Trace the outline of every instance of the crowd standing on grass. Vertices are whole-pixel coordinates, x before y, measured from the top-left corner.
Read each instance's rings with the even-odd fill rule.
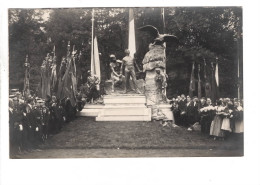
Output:
[[[9,114],[10,152],[13,153],[19,152],[20,153],[32,150],[37,149],[39,145],[43,143],[52,135],[59,133],[62,127],[68,122],[73,120],[76,116],[76,112],[81,110],[85,104],[80,95],[77,96],[77,102],[76,106],[72,106],[70,102],[69,98],[67,98],[60,100],[55,97],[57,96],[47,96],[46,99],[42,99],[35,96],[30,96],[25,99],[21,92],[16,89],[12,89],[9,96]]]
[[[190,131],[200,127],[201,133],[213,138],[215,140],[224,140],[232,134],[242,135],[244,131],[243,114],[243,101],[239,99],[221,98],[216,101],[216,103],[212,103],[211,99],[203,97],[199,99],[199,98],[195,96],[192,98],[183,94],[172,99],[171,104],[174,117],[174,126],[179,126],[186,127]]]

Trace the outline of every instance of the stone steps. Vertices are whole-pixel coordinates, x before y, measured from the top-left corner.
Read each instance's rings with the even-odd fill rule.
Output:
[[[115,95],[110,95],[104,96],[104,103],[105,105],[103,109],[101,110],[96,118],[96,121],[151,121],[151,108],[147,108],[146,105],[146,98],[144,95],[132,94],[113,94]]]
[[[147,108],[146,105],[146,98],[144,95],[132,94],[115,94],[111,95],[108,95],[104,96],[104,104],[102,105],[91,105],[87,104],[82,111],[77,114],[80,116],[89,116],[96,117],[96,121],[151,121],[151,108]]]
[[[96,117],[96,121],[151,121],[151,116],[138,116],[134,115],[130,116],[129,115],[127,116],[110,116],[100,117]]]

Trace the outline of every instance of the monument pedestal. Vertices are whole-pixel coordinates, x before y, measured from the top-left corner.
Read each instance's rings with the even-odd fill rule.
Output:
[[[81,116],[89,116],[96,117],[96,121],[151,121],[151,108],[147,108],[146,103],[146,98],[144,95],[134,94],[113,94],[109,95],[105,95],[103,99],[104,104],[95,104],[97,105],[86,104],[84,108],[78,115]]]
[[[102,110],[101,110],[96,118],[96,121],[151,121],[151,108],[147,108],[146,105],[146,98],[144,95],[130,94],[114,94],[112,95],[108,95],[104,96],[104,106]]]

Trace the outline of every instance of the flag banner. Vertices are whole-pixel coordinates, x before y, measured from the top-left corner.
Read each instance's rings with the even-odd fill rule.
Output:
[[[198,64],[198,98],[200,99],[202,97],[201,92],[201,85],[200,72],[200,64]]]
[[[189,96],[192,97],[193,95],[193,91],[195,91],[195,82],[194,71],[195,65],[194,67],[194,63],[193,61],[191,74],[190,81],[189,92]]]
[[[74,73],[73,60],[71,57],[67,57],[67,66],[66,71],[59,85],[59,89],[60,88],[58,91],[59,93],[58,95],[59,99],[69,98],[72,105],[73,106],[77,105],[76,104],[76,96],[75,92],[76,84],[76,77]]]
[[[207,69],[206,62],[204,59],[204,74],[205,88],[205,96],[206,98],[210,98],[211,96],[211,85],[209,81],[210,81],[208,78],[207,73]]]
[[[94,51],[93,55],[94,59],[92,60],[93,62],[94,63],[90,66],[93,66],[93,74],[97,76],[99,79],[100,81],[101,79],[100,64],[99,54],[98,45],[97,38],[95,35],[94,42]]]
[[[51,89],[50,91],[51,85],[51,70],[52,72],[51,66],[52,60],[49,56],[48,54],[47,56],[43,62],[41,68],[41,77],[40,90],[40,94],[39,94],[41,98],[46,99],[47,96],[51,96]]]
[[[29,97],[30,93],[29,84],[30,75],[29,71],[30,65],[28,61],[28,55],[26,56],[25,67],[25,71],[24,84],[24,88],[23,90],[25,98]]]
[[[216,83],[217,87],[219,87],[219,80],[218,67],[218,63],[216,63],[215,75]]]
[[[162,32],[164,35],[165,31],[165,15],[164,8],[161,8],[161,12],[162,26]]]
[[[92,39],[91,56],[91,71],[92,75],[94,75],[99,78],[100,81],[101,79],[100,65],[99,52],[98,47],[97,36],[95,35],[94,22],[94,8],[92,11]]]
[[[214,104],[217,98],[217,88],[215,75],[215,71],[213,63],[211,63],[211,99]]]
[[[53,58],[51,68],[51,93],[53,93],[55,89],[57,82],[57,71],[56,67],[57,69],[57,63],[56,65],[57,58],[55,54],[55,46],[54,44],[53,51]]]
[[[130,56],[133,57],[134,57],[134,55],[136,52],[136,46],[135,33],[135,29],[134,14],[133,8],[130,8],[129,11],[129,28],[128,43],[128,48],[130,52]]]
[[[56,67],[56,62],[52,64],[51,71],[51,88],[53,91],[55,87],[57,82],[57,78]]]

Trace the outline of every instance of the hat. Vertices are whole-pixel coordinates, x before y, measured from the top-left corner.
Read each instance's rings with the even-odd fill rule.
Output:
[[[17,96],[14,95],[9,95],[9,98],[13,98]]]
[[[73,50],[75,51],[72,51],[72,55],[75,55],[77,52],[77,50]]]
[[[113,53],[112,55],[111,53],[110,58],[115,59],[116,59],[115,55]]]
[[[45,102],[41,99],[37,100],[37,103],[43,103]]]
[[[11,89],[11,92],[15,92],[19,91],[19,89]]]

